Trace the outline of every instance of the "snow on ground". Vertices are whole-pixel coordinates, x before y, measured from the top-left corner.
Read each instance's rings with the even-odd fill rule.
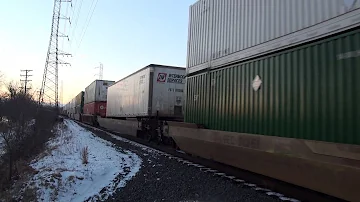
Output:
[[[40,201],[66,201],[103,200],[109,198],[117,189],[125,186],[127,181],[131,179],[140,169],[142,161],[137,155],[129,151],[121,150],[121,148],[115,149],[113,144],[97,137],[74,122],[69,120],[64,120],[65,127],[59,129],[57,137],[49,141],[47,154],[43,157],[34,161],[31,165],[38,172],[33,178],[29,184],[38,188],[37,194]],[[89,157],[88,164],[83,164],[80,155],[82,149],[87,146],[88,147]]]
[[[144,145],[139,143],[135,142],[129,140],[113,134],[108,132],[105,133],[110,136],[114,139],[136,146],[140,148],[144,151],[148,153],[149,154],[156,155],[154,156],[160,155],[164,155],[165,153],[161,151],[155,149]],[[92,129],[99,131],[103,131],[102,130],[95,128]]]

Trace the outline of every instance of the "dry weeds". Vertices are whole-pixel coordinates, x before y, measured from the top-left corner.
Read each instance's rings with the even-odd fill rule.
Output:
[[[82,147],[81,153],[80,151],[81,159],[83,164],[88,164],[88,154],[89,156],[88,152],[88,148],[86,145],[83,149]]]
[[[32,177],[36,172],[33,168],[29,166],[29,162],[24,160],[20,160],[22,161],[16,162],[16,169],[18,173],[17,178],[12,184],[10,189],[0,190],[0,201],[9,202],[22,200],[20,201],[37,201],[36,191],[38,191],[32,186],[28,186],[26,185]]]

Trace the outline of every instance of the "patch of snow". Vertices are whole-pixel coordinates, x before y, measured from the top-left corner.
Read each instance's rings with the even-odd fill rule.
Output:
[[[142,144],[135,142],[129,140],[118,136],[110,133],[109,132],[105,132],[114,139],[131,144],[132,145],[136,146],[140,148],[144,151],[148,152],[148,154],[157,155],[164,155],[165,153],[161,151],[157,150],[153,148],[151,148]]]
[[[131,179],[140,170],[142,161],[140,157],[129,151],[118,151],[113,144],[95,136],[71,120],[63,120],[66,127],[59,129],[57,137],[49,141],[47,146],[48,150],[47,155],[39,159],[32,162],[31,166],[38,172],[28,184],[34,184],[38,189],[37,193],[39,201],[68,201],[101,200],[105,200],[120,188],[125,186],[127,181]],[[88,164],[83,164],[80,155],[81,151],[84,147],[88,147]]]
[[[148,152],[148,154],[152,154],[156,156],[157,155],[166,155],[166,153],[150,147],[144,145],[127,139],[121,137],[105,131],[97,128],[86,125],[89,127],[93,128],[95,130],[105,132],[106,134],[119,141],[125,142],[140,148],[141,149],[146,152]]]
[[[271,192],[266,192],[267,195],[272,196],[282,197],[284,195],[276,192],[269,191]]]
[[[28,123],[28,126],[33,126],[35,124],[36,120],[35,119],[31,119]]]
[[[179,153],[186,154],[185,152],[180,150],[175,150]]]

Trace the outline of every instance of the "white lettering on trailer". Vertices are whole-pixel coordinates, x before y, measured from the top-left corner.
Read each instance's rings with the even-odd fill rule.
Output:
[[[170,83],[183,83],[183,79],[184,80],[186,76],[185,75],[173,74],[169,74],[168,77],[167,82]]]
[[[183,92],[183,89],[179,89],[169,88],[168,91],[171,92]]]
[[[199,97],[199,95],[194,95],[194,101],[197,101]]]

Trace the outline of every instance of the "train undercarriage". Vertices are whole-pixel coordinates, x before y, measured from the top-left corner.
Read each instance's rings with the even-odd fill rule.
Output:
[[[169,145],[175,148],[177,148],[175,141],[169,135],[169,128],[168,121],[166,118],[155,115],[157,116],[145,117],[138,117],[137,119],[138,123],[137,136],[141,138],[146,139],[148,142],[153,141],[158,143],[156,144],[162,144]]]
[[[128,119],[124,120],[90,116],[84,115],[79,118],[82,122],[122,134],[130,135],[160,144],[168,145],[192,155],[208,159],[238,168],[246,170],[286,182],[292,184],[342,199],[353,201],[360,196],[356,188],[360,186],[360,157],[358,152],[360,148],[359,146],[298,139],[221,131],[206,129],[200,125],[170,120],[163,117],[156,116],[150,117],[138,117],[134,119]]]
[[[136,120],[137,122],[136,136],[140,138],[144,139],[149,142],[155,142],[159,144],[169,145],[175,148],[177,148],[175,141],[169,135],[169,128],[168,121],[176,121],[174,122],[182,121],[181,119],[177,119],[165,117],[157,116],[140,117],[136,117],[136,119],[113,119],[111,120],[116,120],[125,122],[128,121],[133,122]],[[104,124],[100,124],[99,119],[110,119],[98,116],[86,114],[81,114],[76,117],[69,117],[74,119],[87,124],[97,127],[100,127]],[[110,127],[115,130],[119,130],[118,127]]]

